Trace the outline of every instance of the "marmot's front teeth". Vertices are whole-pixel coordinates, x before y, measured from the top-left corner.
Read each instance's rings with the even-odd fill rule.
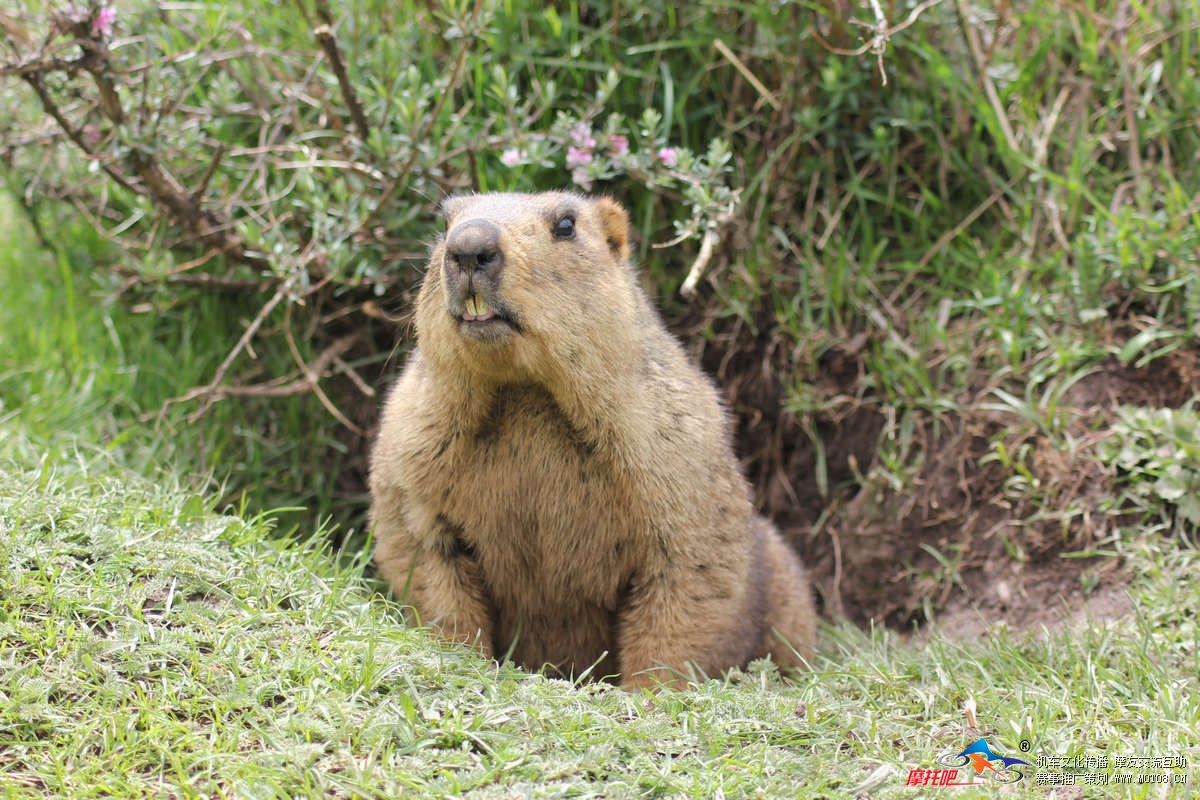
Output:
[[[492,312],[483,297],[477,294],[471,294],[466,301],[466,317],[477,320],[489,318],[492,316]]]

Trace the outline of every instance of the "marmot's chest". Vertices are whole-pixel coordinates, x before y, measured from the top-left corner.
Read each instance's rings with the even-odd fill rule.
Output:
[[[629,477],[574,429],[547,393],[531,386],[501,390],[489,414],[475,430],[459,436],[444,454],[448,492],[435,500],[440,512],[476,559],[494,602],[529,610],[560,610],[574,602],[614,608],[623,583],[627,580],[636,537],[638,510],[626,491]]]

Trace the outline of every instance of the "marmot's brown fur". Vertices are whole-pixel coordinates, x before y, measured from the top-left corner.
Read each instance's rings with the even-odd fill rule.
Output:
[[[813,645],[815,622],[809,584],[798,559],[769,522],[753,514],[748,488],[733,454],[729,423],[711,383],[689,360],[653,310],[629,261],[629,217],[616,202],[565,193],[493,194],[449,198],[443,205],[448,231],[435,246],[416,305],[417,345],[387,402],[372,460],[371,485],[378,566],[399,598],[444,635],[534,670],[549,665],[560,674],[616,678],[626,687],[678,684],[696,668],[709,676],[769,653],[780,666],[799,666]]]

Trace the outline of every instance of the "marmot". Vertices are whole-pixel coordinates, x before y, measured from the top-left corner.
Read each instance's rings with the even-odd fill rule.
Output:
[[[436,241],[414,310],[417,344],[385,405],[371,464],[370,482],[377,565],[401,601],[445,636],[534,670],[547,667],[562,676],[606,678],[629,688],[682,683],[696,671],[709,676],[768,654],[783,667],[800,666],[814,643],[815,619],[811,590],[800,561],[770,523],[754,514],[746,482],[733,453],[729,422],[714,388],[664,326],[638,281],[630,256],[628,215],[616,201],[567,193],[455,195],[442,204],[447,232]]]

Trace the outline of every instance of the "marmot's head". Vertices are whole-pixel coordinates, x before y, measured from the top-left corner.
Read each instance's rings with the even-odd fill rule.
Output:
[[[627,212],[613,200],[559,192],[536,194],[500,193],[450,197],[441,204],[448,228],[434,247],[418,304],[417,324],[421,347],[498,374],[530,371],[546,358],[559,357],[592,345],[596,336],[612,336],[632,323],[636,285],[629,262],[629,224]]]

